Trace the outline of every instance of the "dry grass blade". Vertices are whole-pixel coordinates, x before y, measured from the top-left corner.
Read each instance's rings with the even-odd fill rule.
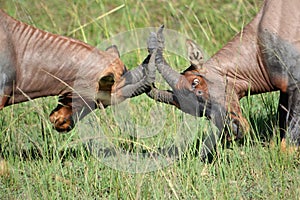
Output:
[[[123,8],[124,6],[125,8],[125,4],[123,4],[111,10],[106,13],[105,13],[102,15],[101,15],[95,19],[94,19],[91,21],[73,30],[67,34],[69,36],[78,31],[91,24],[94,23],[99,20],[119,10]]]

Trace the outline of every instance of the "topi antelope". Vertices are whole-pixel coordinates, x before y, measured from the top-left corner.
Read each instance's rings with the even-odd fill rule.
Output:
[[[221,138],[225,126],[231,128],[236,138],[241,138],[244,132],[248,130],[247,120],[242,115],[239,100],[247,94],[250,89],[250,94],[256,94],[280,90],[280,98],[278,108],[281,144],[284,149],[287,142],[292,147],[298,148],[300,144],[300,44],[300,1],[295,0],[285,1],[266,0],[256,16],[245,28],[213,56],[205,62],[201,51],[194,42],[187,40],[188,55],[191,66],[181,73],[174,71],[162,57],[163,43],[162,27],[157,34],[152,34],[150,39],[154,45],[160,46],[156,56],[157,69],[170,86],[173,91],[161,91],[155,88],[148,93],[150,97],[162,102],[174,105],[183,111],[195,116],[206,116],[214,121],[218,129],[216,134],[212,133],[205,139],[201,154],[202,159],[206,159],[208,154],[214,150],[217,141]]]
[[[118,50],[115,46],[111,46],[105,51],[101,51],[94,47],[78,40],[46,32],[16,20],[9,16],[0,9],[0,108],[40,97],[59,95],[59,104],[50,115],[50,119],[57,131],[68,131],[73,128],[77,119],[80,119],[90,112],[95,106],[95,104],[105,107],[119,102],[125,99],[141,94],[150,89],[151,85],[154,81],[155,75],[154,57],[150,55],[145,59],[141,65],[128,72],[125,66],[120,59]]]

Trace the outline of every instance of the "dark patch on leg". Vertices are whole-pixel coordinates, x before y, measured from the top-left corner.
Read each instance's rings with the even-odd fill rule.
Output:
[[[278,114],[279,122],[280,134],[280,138],[281,140],[285,138],[286,134],[287,123],[288,105],[288,97],[287,93],[285,93],[281,92],[278,106]]]
[[[292,145],[300,146],[300,106],[299,102],[300,98],[300,92],[298,87],[296,85],[293,90],[290,92],[288,100],[289,107],[288,114],[288,127],[287,131],[288,137],[287,136],[288,142]]]

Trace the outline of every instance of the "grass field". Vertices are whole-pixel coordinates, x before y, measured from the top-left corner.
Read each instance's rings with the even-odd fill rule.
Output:
[[[114,169],[86,149],[77,127],[68,134],[60,134],[53,129],[47,117],[52,109],[56,107],[57,97],[42,98],[5,108],[0,114],[0,149],[3,159],[0,163],[0,199],[300,199],[300,164],[298,155],[280,153],[278,145],[270,146],[269,141],[273,134],[276,141],[278,133],[276,114],[278,93],[251,96],[241,100],[243,112],[251,125],[251,132],[242,142],[230,144],[228,148],[218,148],[218,158],[211,164],[202,163],[195,153],[197,149],[196,140],[202,138],[211,127],[209,122],[203,118],[191,119],[180,111],[170,106],[156,103],[143,95],[134,98],[129,101],[130,108],[129,119],[135,123],[150,127],[149,122],[153,107],[164,112],[158,116],[164,119],[164,124],[156,123],[153,127],[158,129],[160,134],[154,137],[145,139],[133,138],[118,127],[114,113],[117,109],[109,108],[104,111],[96,111],[95,113],[100,122],[102,131],[111,143],[129,147],[133,144],[138,150],[140,145],[153,149],[170,144],[179,129],[179,125],[189,121],[187,135],[192,137],[192,142],[187,151],[175,162],[166,167],[145,173],[133,173]],[[119,33],[138,28],[155,27],[165,24],[166,28],[175,30],[194,40],[204,48],[210,57],[244,27],[259,10],[262,0],[213,0],[152,1],[114,0],[109,1],[93,0],[59,0],[45,1],[0,0],[0,7],[12,16],[22,21],[47,31],[79,39],[95,46]],[[121,57],[129,68],[137,66],[146,55],[144,51],[134,51]],[[187,61],[170,54],[167,60],[179,71],[189,66]],[[84,121],[89,120],[89,115]]]

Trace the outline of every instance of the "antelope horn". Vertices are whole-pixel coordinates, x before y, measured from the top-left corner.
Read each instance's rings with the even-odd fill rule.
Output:
[[[155,64],[156,50],[154,50],[149,60],[149,56],[144,60],[143,64],[142,64],[135,69],[127,72],[123,77],[123,84],[119,84],[121,85],[115,89],[120,93],[123,98],[130,98],[141,94],[150,90],[151,86],[155,81]],[[127,79],[128,80],[132,82],[131,84],[126,83]]]
[[[175,89],[177,84],[179,80],[182,75],[171,68],[168,63],[167,63],[163,57],[163,53],[162,51],[164,47],[164,41],[163,30],[164,26],[161,26],[158,31],[157,34],[153,33],[150,34],[150,36],[148,40],[148,50],[149,52],[154,51],[152,50],[156,48],[158,49],[155,61],[156,63],[157,68],[159,72],[162,76],[165,79],[172,89]]]

